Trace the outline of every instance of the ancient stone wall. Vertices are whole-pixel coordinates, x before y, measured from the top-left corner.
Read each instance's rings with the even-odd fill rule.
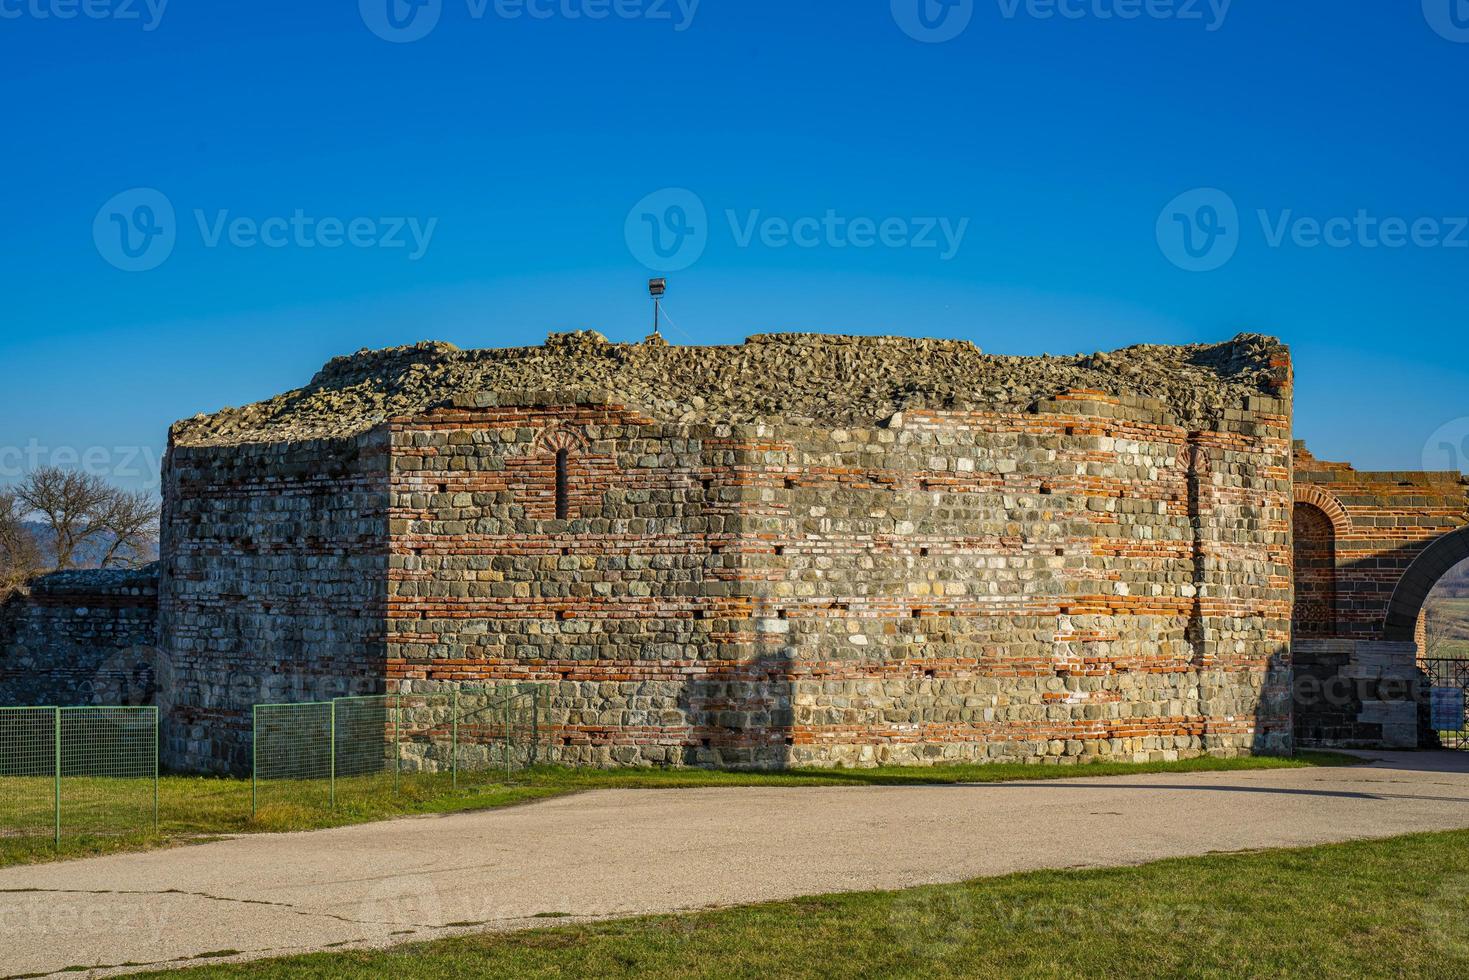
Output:
[[[992,358],[963,343],[892,338],[764,337],[730,349],[611,344],[579,334],[535,349],[467,352],[432,344],[335,360],[302,392],[178,424],[166,466],[161,630],[178,691],[169,707],[168,761],[194,767],[243,768],[248,707],[255,702],[526,680],[549,688],[549,756],[565,763],[772,766],[1003,759],[1157,758],[1289,749],[1290,481],[1289,362],[1279,344],[1247,335],[1217,347],[1149,348],[1063,359]]]
[[[0,706],[122,704],[152,704],[161,679],[157,673],[157,565],[138,570],[81,570],[53,573],[32,580],[25,589],[0,606]]]
[[[164,764],[180,768],[245,771],[249,764],[249,710],[254,704],[319,700],[347,694],[383,692],[386,683],[383,659],[385,597],[387,589],[386,438],[378,432],[352,438],[238,446],[171,446],[165,463],[161,536],[162,574],[159,608],[162,649],[174,682],[164,713]]]
[[[411,685],[524,680],[551,684],[551,737],[563,762],[779,765],[1011,759],[1172,758],[1201,752],[1288,751],[1289,482],[1287,405],[1264,398],[1211,432],[1190,432],[1148,400],[1079,392],[1020,414],[911,410],[876,426],[830,429],[770,426],[667,426],[597,396],[543,393],[463,403],[393,427],[389,674]],[[556,518],[559,452],[567,512]]]

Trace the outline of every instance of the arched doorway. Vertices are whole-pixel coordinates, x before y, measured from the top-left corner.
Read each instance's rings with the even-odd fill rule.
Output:
[[[1415,642],[1420,616],[1432,590],[1447,573],[1469,557],[1469,526],[1441,536],[1421,552],[1408,568],[1398,583],[1390,601],[1384,624],[1384,639],[1395,642]]]
[[[1463,528],[1437,539],[1411,564],[1395,590],[1384,624],[1384,636],[1390,641],[1415,640],[1419,645],[1418,664],[1427,687],[1423,716],[1424,728],[1444,748],[1469,750],[1469,735],[1464,718],[1469,710],[1469,645],[1448,641],[1464,628],[1458,621],[1469,614],[1465,600],[1440,593],[1435,596],[1435,589],[1452,575],[1456,581],[1462,580],[1462,566],[1469,562],[1469,528]],[[1431,607],[1439,614],[1431,620],[1428,615]]]
[[[1294,539],[1293,561],[1295,581],[1295,594],[1292,618],[1293,635],[1298,638],[1329,638],[1336,634],[1336,529],[1331,517],[1319,507],[1312,503],[1297,501],[1293,509]]]

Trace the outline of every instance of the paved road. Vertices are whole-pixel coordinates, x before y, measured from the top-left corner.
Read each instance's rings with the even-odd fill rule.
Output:
[[[243,837],[207,845],[0,870],[0,977],[123,964],[170,964],[229,949],[253,958],[347,945],[377,945],[481,929],[512,929],[546,925],[548,913],[595,919],[792,897],[807,894],[949,882],[1028,869],[1124,865],[1175,856],[1393,835],[1411,831],[1469,828],[1469,754],[1384,754],[1360,768],[1114,777],[967,786],[703,789],[598,791],[499,811],[408,819],[312,833]]]

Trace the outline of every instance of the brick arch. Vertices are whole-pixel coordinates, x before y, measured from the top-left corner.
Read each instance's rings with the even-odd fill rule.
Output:
[[[1469,557],[1469,527],[1463,527],[1437,538],[1417,556],[1398,582],[1389,605],[1384,624],[1384,638],[1389,641],[1412,642],[1416,639],[1419,616],[1430,593],[1442,576]]]
[[[1298,484],[1294,486],[1294,503],[1309,505],[1323,512],[1330,521],[1336,535],[1340,536],[1350,531],[1352,527],[1352,522],[1341,503],[1329,493],[1316,486]]]
[[[559,425],[552,425],[541,431],[534,441],[532,451],[536,453],[554,453],[564,449],[576,453],[584,453],[589,451],[589,443],[581,432]]]

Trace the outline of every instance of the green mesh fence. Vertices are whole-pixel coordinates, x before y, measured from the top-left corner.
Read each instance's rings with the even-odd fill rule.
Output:
[[[254,708],[252,813],[277,805],[329,808],[363,805],[392,794],[427,798],[464,787],[505,779],[506,774],[536,764],[541,702],[540,688],[521,689],[462,689],[454,691],[340,698],[330,702],[284,705],[259,705]]]
[[[334,707],[332,701],[298,704],[266,704],[254,706],[253,714],[252,812],[266,805],[329,807],[334,805],[332,778],[332,730]]]
[[[158,716],[156,707],[0,707],[0,837],[51,836],[59,846],[62,836],[115,835],[156,832],[158,817]]]

